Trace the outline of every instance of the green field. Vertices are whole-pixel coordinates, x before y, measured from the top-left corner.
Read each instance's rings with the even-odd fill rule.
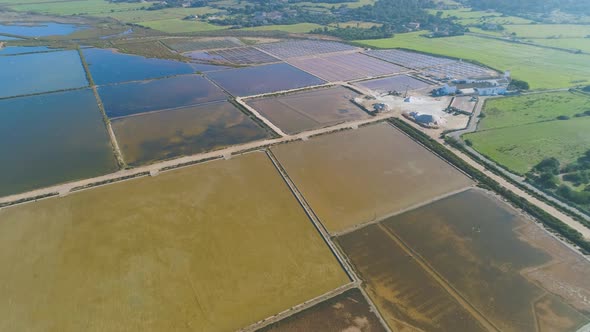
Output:
[[[300,24],[284,25],[274,25],[262,26],[240,29],[247,31],[283,31],[291,33],[306,33],[312,30],[323,27],[321,25],[310,23],[298,23]]]
[[[38,2],[22,4],[20,1],[16,4],[10,5],[9,8],[17,11],[32,12],[57,15],[92,15],[108,13],[120,11],[126,11],[147,6],[143,3],[110,3],[104,0],[80,0],[78,1],[57,2],[45,3],[36,3]],[[14,1],[9,1],[12,3],[17,3]]]
[[[138,9],[136,10],[120,11],[112,13],[110,12],[96,15],[96,16],[109,17],[116,19],[122,22],[128,23],[143,22],[159,20],[174,19],[174,18],[181,19],[190,15],[200,15],[219,12],[218,10],[208,7],[203,7],[199,8],[172,8],[157,10],[150,10],[152,11]]]
[[[484,112],[486,116],[481,122],[479,126],[479,130],[485,130],[517,126],[539,122],[556,120],[557,117],[563,115],[572,117],[576,114],[590,110],[590,97],[581,93],[573,92],[557,92],[555,93],[538,94],[526,95],[517,97],[492,99],[487,101]]]
[[[193,32],[210,31],[227,29],[227,27],[213,25],[205,22],[185,20],[175,18],[171,19],[159,20],[143,22],[138,22],[137,24],[153,29],[161,31],[168,33],[182,33]]]
[[[392,38],[358,41],[358,43],[371,47],[380,48],[405,48],[430,53],[478,61],[498,70],[511,70],[514,77],[529,82],[532,89],[564,88],[586,83],[590,77],[590,55],[582,54],[573,54],[568,52],[477,37],[469,35],[453,37],[432,39],[419,36],[425,32],[413,32],[415,33],[399,34]]]
[[[583,38],[590,35],[590,25],[555,24],[530,24],[526,25],[511,25],[505,27],[507,33],[515,33],[517,37],[526,38],[548,38],[552,37],[569,38]]]
[[[537,39],[533,40],[534,43],[546,46],[561,48],[571,50],[579,50],[583,52],[590,53],[590,38],[568,38],[566,39]]]
[[[506,24],[527,24],[533,21],[524,18],[511,16],[505,16],[500,13],[492,11],[474,11],[468,8],[460,8],[462,9],[450,10],[441,10],[443,18],[453,17],[457,18],[456,22],[463,25],[474,25],[483,23]],[[434,15],[440,10],[433,9],[428,12]]]
[[[590,146],[590,117],[574,117],[575,114],[590,110],[590,98],[581,94],[566,92],[551,93],[489,100],[484,109],[486,116],[480,124],[481,131],[463,136],[472,142],[475,149],[512,171],[523,175],[545,158],[554,157],[564,164],[574,161],[587,151]],[[572,117],[568,120],[557,120],[556,116],[564,115]]]

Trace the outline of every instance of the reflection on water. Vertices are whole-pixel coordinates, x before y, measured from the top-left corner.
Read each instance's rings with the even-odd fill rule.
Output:
[[[134,165],[186,155],[190,155],[223,147],[247,142],[268,137],[268,133],[243,113],[228,102],[212,104],[149,114],[112,120],[112,126],[127,163]]]
[[[105,86],[101,86],[98,90],[102,100],[107,115],[111,118],[126,116],[146,112],[180,107],[215,101],[225,100],[227,96],[222,90],[203,77],[196,75],[187,75],[144,82],[135,82]]]
[[[88,85],[86,77],[78,52],[74,50],[66,51],[38,53],[10,56],[0,56],[0,98],[21,95],[84,87]]]
[[[3,156],[0,166],[0,196],[22,192],[67,181],[101,175],[116,170],[116,164],[105,127],[93,93],[89,89],[28,97],[0,100],[0,150]]]
[[[190,64],[177,61],[151,58],[146,58],[141,56],[118,53],[112,50],[91,48],[83,50],[83,54],[88,65],[92,77],[95,83],[99,85],[130,81],[143,80],[176,75],[194,73],[195,71]]]
[[[0,55],[11,55],[27,53],[33,53],[37,52],[52,51],[57,49],[50,48],[46,46],[6,46],[8,47],[0,48]]]
[[[213,72],[206,75],[234,96],[245,96],[279,91],[321,84],[326,82],[318,78],[289,65],[284,63],[259,66],[242,68]]]
[[[80,30],[86,29],[86,27],[72,24],[49,22],[36,22],[32,23],[28,22],[19,22],[15,23],[8,23],[0,24],[0,33],[29,37],[40,37],[60,35],[67,35]]]

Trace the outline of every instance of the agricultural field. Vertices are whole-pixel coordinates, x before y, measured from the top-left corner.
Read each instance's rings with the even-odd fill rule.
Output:
[[[214,25],[206,22],[189,20],[185,20],[177,18],[171,18],[173,19],[156,20],[150,21],[138,22],[136,23],[140,25],[152,29],[161,31],[167,33],[185,33],[198,32],[209,31],[222,30],[227,29],[227,27]]]
[[[370,308],[368,304],[360,291],[355,288],[306,310],[277,322],[257,331],[260,332],[291,332],[312,331],[335,332],[349,331],[368,332],[384,332],[386,331]]]
[[[286,95],[272,96],[247,100],[248,105],[249,105],[287,133],[293,134],[305,131],[329,126],[348,121],[364,119],[370,116],[349,100],[360,96],[355,91],[339,86],[333,87],[293,93]]]
[[[282,31],[290,33],[307,33],[315,29],[324,27],[320,25],[312,23],[296,23],[298,24],[284,25],[269,25],[254,27],[244,28],[239,30],[248,31]]]
[[[289,60],[289,63],[329,82],[349,81],[359,79],[389,75],[405,71],[402,67],[359,53],[348,53],[346,54],[339,54],[320,57],[312,57]]]
[[[590,25],[556,24],[535,24],[531,25],[511,25],[505,27],[505,32],[510,34],[515,33],[517,37],[522,38],[536,39],[559,38],[583,38],[590,35]]]
[[[573,162],[584,154],[590,146],[590,116],[581,118],[573,118],[569,120],[560,120],[536,123],[520,126],[508,127],[472,133],[462,137],[471,141],[475,149],[509,170],[519,174],[523,175],[544,159],[551,157],[556,158],[563,163]]]
[[[228,102],[221,102],[147,114],[121,118],[111,121],[112,127],[126,163],[130,165],[139,165],[186,155],[191,155],[260,139],[269,138],[270,134],[242,112]]]
[[[353,228],[361,224],[378,220],[400,211],[455,191],[462,190],[472,185],[471,180],[388,124],[383,123],[352,130],[312,138],[308,141],[279,145],[271,149],[326,228],[333,234]]]
[[[462,9],[450,10],[442,10],[442,18],[456,17],[456,22],[462,25],[468,26],[486,23],[506,25],[517,24],[529,24],[533,22],[532,20],[514,16],[507,16],[497,12],[491,11],[476,11],[469,8],[460,8]],[[428,10],[432,14],[436,14],[439,10]]]
[[[537,322],[557,325],[556,331],[575,331],[590,321],[590,304],[587,300],[590,290],[587,278],[580,277],[590,272],[590,263],[554,238],[529,227],[538,227],[496,198],[481,190],[470,190],[389,219],[383,222],[384,227],[397,237],[416,255],[423,260],[471,305],[484,315],[494,325],[502,331],[538,331]],[[530,310],[533,306],[541,310]]]
[[[532,41],[535,43],[544,46],[554,47],[561,48],[568,50],[578,50],[586,53],[590,53],[590,38],[573,38],[563,39],[536,39]]]
[[[365,287],[367,292],[391,328],[395,331],[445,331],[468,332],[486,331],[479,322],[431,276],[397,243],[387,229],[380,225],[371,225],[361,229],[338,237],[337,241],[349,258],[362,279],[366,281]]]
[[[23,331],[31,329],[69,331],[94,330],[153,330],[188,329],[199,331],[234,331],[349,283],[349,279],[265,154],[257,152],[226,160],[216,161],[142,178],[73,193],[66,197],[50,199],[0,210],[0,277],[4,299],[0,304],[0,331]]]
[[[0,148],[6,156],[0,164],[0,196],[20,193],[47,186],[107,174],[118,169],[104,123],[94,95],[90,89],[79,90],[0,100]]]
[[[565,92],[551,93],[487,100],[484,110],[485,116],[479,126],[480,131],[465,135],[464,138],[472,142],[474,148],[506,168],[520,174],[524,174],[545,158],[553,157],[565,164],[574,161],[585,153],[590,145],[590,133],[587,129],[590,122],[590,116],[576,117],[576,113],[581,115],[590,110],[590,97],[581,93]],[[564,116],[566,120],[557,120],[559,116]]]
[[[219,11],[209,7],[201,7],[199,8],[169,8],[157,10],[145,10],[137,9],[133,10],[111,12],[95,15],[101,17],[109,17],[125,23],[132,23],[156,21],[171,19],[182,19],[190,15],[196,15],[213,14]]]
[[[75,1],[49,2],[43,2],[37,1],[28,3],[24,3],[20,1],[9,0],[3,2],[9,4],[8,8],[16,11],[25,12],[32,12],[46,14],[66,16],[73,15],[94,15],[138,9],[146,5],[143,3],[128,3],[124,2],[120,3],[113,3],[103,0],[79,0]]]
[[[392,38],[372,40],[357,41],[370,47],[385,48],[403,48],[469,60],[475,60],[500,71],[511,70],[514,78],[529,82],[532,89],[564,88],[588,83],[590,75],[590,55],[582,54],[577,54],[532,46],[482,38],[470,35],[444,38],[435,38],[431,39],[420,36],[425,32],[413,32],[415,33],[399,34]]]

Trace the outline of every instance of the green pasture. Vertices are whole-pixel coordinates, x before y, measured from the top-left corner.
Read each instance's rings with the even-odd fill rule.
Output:
[[[139,25],[164,32],[169,33],[184,33],[195,32],[210,31],[226,29],[227,27],[213,25],[205,22],[198,21],[184,20],[176,18],[171,19],[159,20],[154,21],[138,22]]]
[[[565,39],[535,39],[533,42],[540,45],[560,48],[568,50],[578,50],[583,52],[590,53],[590,38],[569,38]]]
[[[252,31],[284,31],[290,33],[305,33],[309,32],[314,29],[324,27],[318,24],[308,23],[298,23],[300,24],[284,25],[271,25],[254,27],[241,29],[239,30]]]
[[[190,15],[196,15],[198,16],[206,14],[212,14],[218,12],[218,10],[208,7],[203,7],[199,8],[170,8],[158,10],[141,10],[141,9],[103,13],[95,16],[108,17],[113,18],[125,23],[131,23],[152,21],[170,19],[181,19]]]
[[[562,163],[569,163],[574,161],[585,153],[590,145],[590,116],[562,121],[558,120],[484,131],[464,135],[465,139],[471,140],[475,149],[510,170],[520,174],[526,173],[535,165],[547,157],[555,157]]]
[[[524,25],[510,25],[505,27],[505,32],[510,33],[515,33],[517,37],[526,38],[568,38],[583,38],[590,35],[590,25],[560,24],[526,24]]]
[[[32,12],[55,15],[94,15],[136,9],[147,6],[145,3],[111,3],[104,0],[79,0],[77,1],[54,2],[46,3],[24,3],[21,1],[18,2],[10,1],[15,4],[8,5],[9,8],[17,11]]]
[[[474,60],[499,70],[511,70],[514,77],[529,82],[532,89],[540,89],[563,88],[590,83],[590,55],[582,54],[573,54],[568,52],[514,43],[469,35],[443,38],[431,38],[421,37],[427,32],[415,32],[413,33],[399,34],[391,38],[381,39],[356,41],[360,44],[375,48],[404,48],[418,51],[470,60]]]
[[[555,120],[560,116],[567,116],[573,118],[577,114],[583,113],[590,110],[590,97],[581,93],[564,91],[562,92],[525,95],[516,97],[491,99],[486,102],[484,113],[486,116],[479,125],[479,129],[484,130],[518,126],[534,123]]]

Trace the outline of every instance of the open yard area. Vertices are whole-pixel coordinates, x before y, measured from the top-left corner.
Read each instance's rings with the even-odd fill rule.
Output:
[[[50,330],[65,331],[155,331],[185,330],[209,332],[237,330],[348,283],[349,279],[274,167],[266,154],[257,152],[226,160],[216,161],[164,173],[74,193],[66,197],[46,200],[0,210],[0,317],[0,331]]]
[[[375,221],[402,210],[446,194],[469,187],[473,182],[460,172],[417,144],[391,125],[382,123],[351,130],[312,138],[308,141],[279,145],[271,149],[290,177],[330,232],[337,233],[367,222]]]
[[[487,101],[484,110],[485,118],[481,120],[479,127],[480,131],[463,136],[472,142],[475,149],[512,171],[522,174],[527,172],[545,158],[553,157],[565,164],[574,161],[585,153],[590,148],[590,117],[584,113],[590,110],[590,97],[581,93],[563,92],[536,94],[524,96],[494,99]],[[565,120],[558,120],[560,116]]]
[[[514,78],[527,81],[533,89],[565,88],[582,84],[588,84],[590,75],[590,55],[584,54],[574,54],[567,52],[477,37],[468,35],[444,38],[427,38],[420,36],[425,32],[415,32],[413,33],[399,34],[392,38],[360,41],[358,42],[370,47],[385,48],[405,48],[430,53],[477,61],[500,71],[511,70]]]

